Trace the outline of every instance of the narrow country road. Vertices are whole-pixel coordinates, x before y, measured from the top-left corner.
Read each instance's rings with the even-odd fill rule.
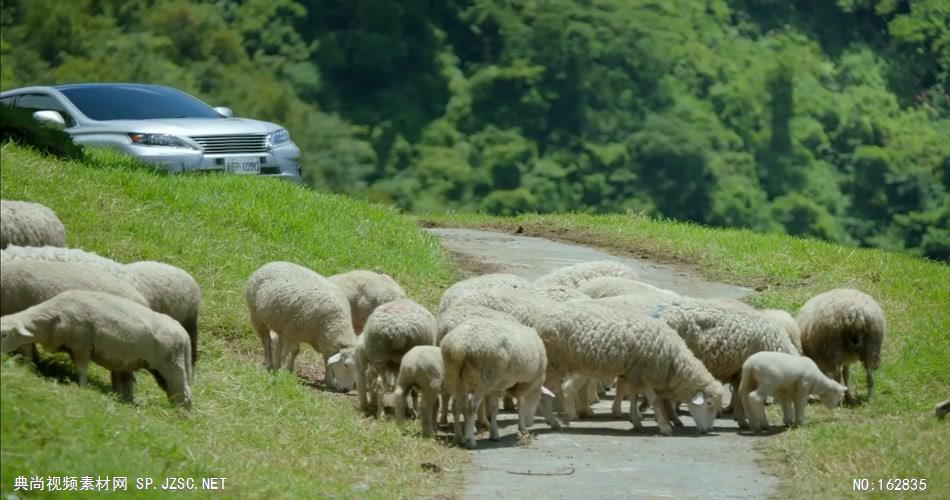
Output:
[[[778,479],[765,473],[757,463],[762,457],[752,447],[755,437],[737,434],[734,422],[728,419],[717,419],[714,431],[706,436],[695,435],[690,417],[681,416],[686,428],[675,428],[672,437],[659,436],[649,416],[645,421],[646,433],[633,433],[629,421],[610,418],[610,397],[594,406],[595,417],[574,422],[560,432],[553,432],[538,418],[532,429],[534,440],[527,445],[518,445],[516,435],[516,415],[512,413],[499,414],[502,436],[498,442],[487,441],[487,435],[479,436],[478,449],[473,452],[473,466],[466,478],[464,498],[531,498],[762,498],[773,496]],[[585,261],[607,259],[620,261],[638,271],[643,281],[684,294],[702,298],[719,297],[741,298],[752,290],[725,284],[709,282],[688,270],[610,255],[591,248],[554,242],[549,240],[475,230],[434,228],[427,230],[441,238],[443,246],[473,268],[487,272],[506,272],[533,279],[559,267]]]

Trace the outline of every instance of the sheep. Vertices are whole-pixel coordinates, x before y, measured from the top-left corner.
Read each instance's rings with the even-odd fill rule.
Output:
[[[438,308],[439,315],[453,306],[458,297],[469,292],[477,290],[498,287],[522,289],[531,287],[532,286],[527,280],[511,274],[501,273],[492,273],[466,279],[455,284],[448,288],[442,295]]]
[[[323,355],[325,367],[329,367],[329,358],[343,350],[353,348],[356,344],[356,336],[353,329],[349,304],[341,290],[327,279],[314,271],[296,264],[278,261],[265,264],[252,273],[246,286],[245,295],[251,324],[263,344],[263,364],[274,372],[282,367],[292,372],[300,344],[306,342]],[[331,370],[327,369],[324,382],[331,389],[340,390]],[[274,343],[271,338],[270,331],[275,333]],[[272,343],[277,344],[272,350]]]
[[[191,406],[191,392],[189,384],[192,380],[190,341],[182,326],[166,315],[152,311],[145,306],[127,299],[107,293],[83,290],[70,290],[58,294],[52,298],[18,313],[3,316],[0,320],[0,350],[5,353],[29,343],[37,342],[50,349],[67,349],[75,366],[80,386],[88,386],[87,371],[90,360],[112,371],[113,388],[129,401],[133,399],[133,371],[144,368],[150,371],[171,402],[187,409]]]
[[[148,306],[154,311],[166,314],[179,321],[188,333],[191,340],[192,362],[196,362],[198,355],[198,320],[201,298],[200,287],[189,273],[177,267],[163,263],[151,261],[141,261],[126,265],[91,252],[73,248],[62,248],[49,246],[39,247],[25,247],[12,245],[0,251],[0,262],[27,261],[64,262],[93,267],[111,274],[117,278],[131,283],[145,298]]]
[[[341,289],[349,301],[354,330],[357,335],[361,334],[367,319],[376,307],[382,304],[407,297],[406,293],[396,281],[388,275],[366,270],[355,270],[332,276],[328,279]]]
[[[48,300],[60,293],[69,290],[77,290],[100,291],[114,294],[146,306],[147,302],[140,292],[130,283],[106,271],[77,264],[64,262],[26,261],[3,261],[0,276],[0,316],[19,312]],[[21,351],[28,359],[35,359],[34,347],[25,346]]]
[[[480,319],[464,322],[448,333],[440,345],[445,371],[444,385],[454,396],[453,412],[455,437],[458,443],[469,448],[475,448],[475,413],[484,399],[490,423],[490,440],[496,440],[500,437],[497,422],[498,398],[504,390],[518,399],[519,415],[518,430],[524,434],[532,424],[534,416],[541,398],[547,361],[544,346],[534,329],[509,320],[499,319]],[[559,424],[552,414],[548,403],[541,406],[546,420],[552,428],[559,428]],[[463,435],[461,424],[460,412],[465,409],[465,430]]]
[[[45,246],[66,247],[65,227],[54,212],[42,204],[23,201],[0,200],[0,248],[5,248],[9,245],[34,246]]]
[[[555,302],[565,302],[573,300],[587,300],[589,297],[575,289],[562,286],[537,286],[531,289],[532,291],[540,296]]]
[[[783,310],[775,309],[765,309],[757,311],[763,316],[781,326],[787,334],[790,340],[796,348],[798,354],[802,353],[801,331],[797,322],[789,313]]]
[[[400,365],[395,395],[396,406],[395,413],[397,420],[403,420],[406,415],[406,399],[411,390],[418,392],[421,399],[421,405],[414,406],[421,423],[422,435],[427,437],[432,435],[435,428],[434,424],[439,407],[439,396],[442,389],[444,376],[444,367],[440,347],[426,345],[413,347],[404,356]]]
[[[730,383],[734,388],[738,388],[743,363],[752,354],[762,351],[774,351],[797,355],[797,351],[782,326],[754,311],[750,312],[707,302],[692,302],[681,304],[659,306],[651,313],[651,317],[660,318],[676,331],[717,380]],[[734,406],[734,417],[741,425],[744,421],[741,403]]]
[[[796,319],[801,330],[803,353],[815,361],[824,373],[831,374],[833,379],[850,387],[844,398],[848,404],[854,401],[850,385],[849,364],[860,360],[865,369],[867,385],[867,400],[870,401],[874,388],[873,373],[880,365],[881,351],[886,329],[886,322],[883,310],[871,296],[854,289],[834,289],[811,298],[801,308]]]
[[[480,306],[510,315],[524,325],[534,327],[538,321],[550,308],[554,307],[557,303],[535,292],[530,288],[513,288],[505,286],[471,289],[456,295],[452,302],[452,308],[466,306]]]
[[[632,391],[645,392],[653,405],[660,433],[668,436],[673,433],[668,418],[656,398],[687,401],[698,432],[704,433],[711,429],[722,398],[723,388],[675,331],[660,321],[631,314],[590,301],[576,301],[557,305],[547,314],[537,329],[548,355],[547,386],[555,389],[566,374],[579,374],[598,379],[621,377]],[[642,429],[639,412],[636,405],[632,405],[629,417],[636,430]]]
[[[634,280],[638,277],[635,271],[629,267],[616,261],[607,260],[585,262],[561,268],[551,272],[537,280],[536,284],[540,286],[562,286],[575,289],[588,280],[604,276],[614,276]]]
[[[753,431],[768,430],[769,424],[764,405],[766,398],[774,395],[775,399],[781,403],[784,423],[788,426],[804,424],[807,399],[810,394],[817,394],[824,405],[830,409],[836,407],[841,401],[847,388],[824,375],[813,360],[807,357],[779,352],[759,352],[752,355],[743,363],[741,380],[737,395],[744,408],[744,412]]]
[[[361,365],[364,372],[372,367],[372,377],[361,376],[357,371],[357,386],[359,394],[366,394],[368,380],[376,394],[374,399],[378,402],[375,410],[377,418],[383,414],[383,390],[390,384],[386,383],[397,374],[403,356],[415,346],[436,344],[436,319],[426,308],[409,299],[400,299],[382,305],[376,308],[367,320],[362,339]]]

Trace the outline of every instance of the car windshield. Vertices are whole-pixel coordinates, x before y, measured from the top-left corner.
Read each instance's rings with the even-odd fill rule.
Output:
[[[90,86],[59,89],[81,112],[91,119],[101,121],[182,118],[222,118],[216,111],[200,101],[186,94],[173,89],[155,86]]]

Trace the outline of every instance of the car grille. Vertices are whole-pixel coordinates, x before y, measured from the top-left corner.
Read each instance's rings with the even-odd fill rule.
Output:
[[[226,135],[192,136],[191,138],[203,147],[206,154],[227,154],[250,153],[260,153],[267,152],[266,136],[258,134],[243,134],[239,135]]]

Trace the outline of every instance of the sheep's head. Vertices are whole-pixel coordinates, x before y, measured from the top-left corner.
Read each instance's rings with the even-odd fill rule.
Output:
[[[695,422],[696,428],[699,433],[708,433],[713,427],[715,418],[721,407],[722,391],[721,384],[719,386],[696,392],[688,402],[689,411]]]
[[[838,382],[832,381],[832,385],[823,391],[820,395],[821,402],[828,408],[831,409],[836,407],[840,404],[846,393],[848,388]]]
[[[340,350],[337,354],[328,358],[325,380],[325,385],[332,390],[339,392],[347,392],[355,389],[356,385],[355,381],[356,363],[355,348],[351,347]]]
[[[11,320],[7,318],[3,318],[0,322],[0,352],[5,353],[11,352],[24,345],[35,342],[35,338],[33,334],[24,328],[20,322]]]

